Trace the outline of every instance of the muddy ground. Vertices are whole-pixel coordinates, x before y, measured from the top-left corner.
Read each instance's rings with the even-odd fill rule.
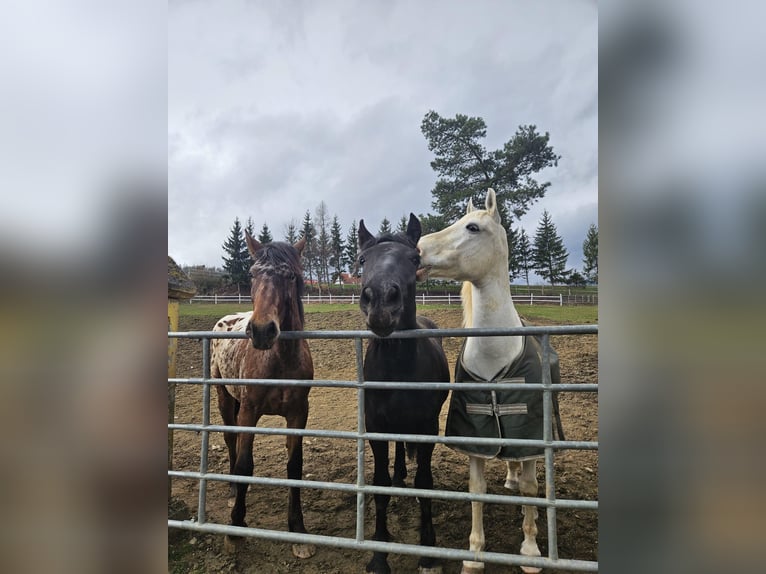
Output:
[[[245,574],[340,574],[364,572],[370,553],[320,546],[314,557],[303,561],[293,557],[289,544],[248,538],[234,556],[223,552],[223,537],[173,530],[169,534],[169,573],[234,572]],[[355,534],[355,495],[304,488],[302,495],[306,528],[312,533],[353,538]],[[356,451],[354,442],[317,438],[304,439],[304,479],[355,483]],[[556,453],[556,497],[591,500],[597,499],[598,457],[596,452],[564,451]],[[314,388],[311,392],[308,427],[337,430],[356,430],[356,392],[351,389]],[[558,512],[559,557],[586,560],[598,560],[597,512],[562,510]],[[563,382],[598,383],[597,336],[553,336],[552,343],[559,355]],[[486,551],[517,553],[523,538],[521,508],[511,505],[485,505]],[[559,401],[566,438],[576,440],[598,440],[597,397],[594,393],[562,393]],[[310,340],[316,379],[356,380],[353,342],[348,340],[328,341]],[[287,489],[252,487],[248,493],[247,520],[251,527],[287,530]],[[439,546],[466,549],[471,525],[470,504],[433,500],[434,524]],[[438,444],[432,456],[435,489],[467,491],[468,475],[467,457]],[[419,509],[414,497],[393,498],[389,507],[389,529],[395,542],[418,544]],[[255,473],[260,476],[286,477],[286,453],[283,437],[256,437],[254,452]],[[175,432],[174,469],[198,471],[200,460],[200,435],[189,432]],[[364,329],[359,311],[307,314],[307,330]],[[201,387],[194,385],[178,385],[175,422],[201,422]],[[180,340],[176,375],[180,377],[201,376],[201,343],[194,341]],[[198,484],[193,480],[173,480],[174,511],[181,516],[196,515]],[[207,520],[228,525],[227,484],[214,482],[207,486]],[[211,472],[228,473],[227,453],[221,433],[213,433],[210,438],[209,465]],[[499,461],[488,461],[486,471],[489,493],[504,494],[505,465]],[[442,328],[460,327],[460,309],[424,311]],[[417,556],[389,555],[392,572],[417,572]],[[180,330],[210,330],[217,317],[207,318],[181,318]],[[451,369],[454,365],[462,339],[445,337],[444,344]],[[544,556],[547,551],[547,529],[545,511],[540,510],[538,543]],[[365,533],[370,538],[374,529],[374,504],[371,496],[367,502]],[[487,564],[485,574],[520,572],[519,568]],[[284,420],[278,417],[262,417],[260,425],[284,428]],[[444,561],[444,574],[460,573],[460,561]],[[368,485],[372,483],[372,456],[368,445],[365,465]],[[212,392],[212,422],[222,424]],[[409,461],[408,487],[414,475],[414,461]],[[544,477],[540,463],[537,476],[543,493]],[[445,402],[440,427],[443,433],[447,407]]]

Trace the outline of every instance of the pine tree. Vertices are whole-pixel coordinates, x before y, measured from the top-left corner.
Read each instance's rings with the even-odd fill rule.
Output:
[[[518,232],[509,225],[508,225],[506,230],[508,245],[508,263],[509,277],[511,280],[519,276],[521,271],[519,266],[516,249],[516,245],[518,241]]]
[[[387,233],[391,233],[392,232],[391,223],[386,217],[384,217],[380,225],[379,232],[379,234]]]
[[[396,230],[397,234],[398,233],[406,234],[408,223],[408,218],[404,215],[403,214],[401,218],[399,221]]]
[[[524,229],[522,228],[514,245],[515,256],[519,271],[519,276],[524,276],[527,286],[529,286],[529,271],[534,268],[533,253],[532,247]]]
[[[321,200],[316,209],[315,218],[315,224],[317,232],[316,252],[317,260],[317,272],[320,288],[322,283],[326,284],[330,284],[329,269],[329,263],[331,247],[328,216],[326,203]]]
[[[254,223],[252,219],[252,217],[248,217],[247,222],[245,228],[245,232],[249,234],[251,237],[255,237],[254,227]]]
[[[356,220],[352,221],[352,222],[347,235],[343,263],[350,274],[353,274],[356,265],[356,261],[358,254],[358,233]]]
[[[285,232],[284,241],[292,245],[298,241],[298,236],[297,225],[295,219],[291,219],[289,223],[285,227]]]
[[[224,253],[223,259],[224,263],[223,267],[229,278],[230,284],[236,285],[240,294],[243,286],[247,286],[249,282],[250,259],[239,219],[235,217],[234,225],[231,229],[230,234],[223,245]]]
[[[342,235],[342,229],[336,214],[333,218],[330,235],[331,235],[331,249],[330,264],[334,270],[332,278],[332,282],[335,283],[338,279],[342,270],[344,255],[344,241]]]
[[[566,265],[568,254],[547,210],[545,210],[536,231],[533,253],[534,267],[538,274],[544,279],[549,280],[552,286],[557,282],[562,282],[566,277]]]
[[[309,211],[307,209],[302,224],[302,230],[303,238],[305,238],[306,242],[303,252],[303,266],[309,277],[309,283],[313,283],[314,279],[315,260],[316,240],[316,231]]]
[[[272,243],[273,239],[272,235],[266,223],[264,223],[262,228],[257,238],[257,239],[261,244]]]
[[[588,281],[594,283],[598,284],[598,229],[595,224],[591,224],[588,230],[585,241],[583,243],[583,260],[584,264],[583,271]]]

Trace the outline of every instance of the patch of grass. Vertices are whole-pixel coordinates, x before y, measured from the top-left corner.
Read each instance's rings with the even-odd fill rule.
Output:
[[[558,323],[579,324],[593,324],[598,322],[598,306],[592,306],[516,305],[517,310],[523,317],[531,322],[541,319]],[[224,303],[220,304],[204,303],[187,304],[181,303],[179,307],[179,315],[183,317],[211,317],[211,329],[213,321],[225,315],[252,310],[251,304]],[[340,311],[359,311],[358,304],[348,304],[312,303],[305,306],[305,313],[328,313]],[[440,305],[419,305],[418,310],[433,310],[460,309],[458,305],[438,304]]]
[[[233,303],[223,303],[219,304],[207,303],[181,303],[179,306],[179,316],[184,317],[196,317],[205,316],[219,318],[225,315],[252,310],[252,304],[249,302],[241,304]]]
[[[557,323],[575,324],[579,325],[584,324],[596,324],[598,321],[598,306],[547,306],[539,305],[535,306],[523,305],[516,305],[516,309],[522,317],[533,323],[537,320],[545,320]]]

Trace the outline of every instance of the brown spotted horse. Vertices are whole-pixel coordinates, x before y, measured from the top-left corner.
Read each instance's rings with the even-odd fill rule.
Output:
[[[419,258],[416,246],[421,234],[420,221],[411,213],[406,233],[371,235],[361,220],[359,225],[358,236],[360,250],[358,262],[362,269],[362,290],[359,304],[368,326],[378,337],[370,340],[365,356],[363,368],[364,380],[371,381],[450,382],[449,368],[440,338],[388,338],[394,330],[436,328],[432,321],[416,315],[415,287]],[[367,389],[365,393],[365,427],[367,432],[431,435],[437,435],[439,430],[439,414],[448,394],[446,390]],[[408,453],[416,454],[417,468],[413,486],[419,489],[433,489],[431,463],[434,443],[406,444]],[[370,440],[374,460],[373,485],[391,486],[392,482],[389,472],[389,442]],[[432,520],[431,499],[421,495],[418,499],[420,507],[420,545],[435,546],[435,533]],[[387,526],[387,509],[390,496],[375,493],[375,529],[373,540],[390,541]],[[404,457],[405,445],[397,442],[394,469],[394,485],[403,485],[406,469]],[[377,574],[390,574],[390,570],[385,552],[375,552],[365,570]],[[421,556],[419,563],[420,574],[435,574],[442,571],[434,558]]]
[[[484,210],[475,209],[470,201],[465,215],[451,226],[420,238],[419,246],[422,267],[435,277],[462,281],[463,326],[482,328],[513,328],[524,326],[513,304],[509,289],[507,236],[498,213],[495,192],[489,188]],[[542,439],[542,393],[529,391],[453,391],[448,413],[446,435],[504,438]],[[455,380],[459,382],[472,381],[541,382],[540,340],[531,336],[504,336],[500,337],[467,337],[456,366]],[[536,461],[544,456],[542,449],[526,447],[462,447],[454,449],[469,455],[469,492],[486,493],[485,461],[496,457],[509,462],[505,487],[518,490],[526,497],[538,496]],[[534,506],[522,506],[524,539],[521,545],[522,556],[539,557],[541,553],[536,542],[538,509]],[[484,550],[483,502],[472,502],[472,527],[469,540],[470,550],[478,555]],[[462,574],[477,574],[483,572],[484,564],[478,561],[464,561]],[[553,383],[560,382],[557,356],[551,352],[551,374]],[[522,571],[529,573],[540,572],[539,568],[523,566]],[[558,435],[563,438],[559,422]]]
[[[305,245],[304,238],[294,245],[277,242],[262,245],[246,233],[246,241],[253,263],[251,270],[253,311],[225,316],[216,323],[213,331],[244,331],[250,339],[216,339],[212,341],[211,374],[214,378],[295,379],[313,379],[314,371],[308,344],[304,339],[280,340],[280,331],[299,331],[304,329],[304,311],[301,299],[304,287],[300,255]],[[219,409],[225,425],[255,427],[262,415],[278,415],[285,418],[287,428],[305,428],[308,416],[310,387],[268,385],[216,385]],[[231,475],[253,475],[253,434],[228,432],[223,435],[228,449]],[[230,483],[231,525],[245,526],[247,483]],[[301,436],[286,436],[288,479],[301,479],[303,465]],[[289,487],[288,526],[290,532],[306,533],[298,487]],[[293,544],[293,554],[300,558],[308,558],[316,552],[313,544]],[[227,536],[225,541],[228,550],[234,549],[233,539]]]

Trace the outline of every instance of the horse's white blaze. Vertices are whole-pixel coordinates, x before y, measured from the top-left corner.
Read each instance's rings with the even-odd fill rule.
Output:
[[[513,304],[509,289],[507,236],[498,214],[495,192],[489,188],[484,210],[476,209],[470,200],[465,215],[454,224],[438,232],[422,237],[418,243],[422,266],[429,269],[429,274],[434,277],[469,282],[470,290],[463,289],[464,326],[482,328],[513,328],[522,326],[521,320]],[[462,363],[466,370],[481,379],[491,380],[523,352],[523,338],[511,337],[468,337]],[[506,486],[511,488],[517,484],[524,496],[537,496],[536,459],[520,462],[509,462]],[[520,554],[527,556],[541,556],[536,542],[537,528],[537,507],[526,506],[522,508],[524,538]],[[483,526],[483,503],[472,502],[472,527],[469,541],[470,551],[483,551],[485,540]],[[471,493],[487,491],[484,473],[485,459],[469,456],[469,489]],[[464,560],[463,573],[483,572],[483,563]],[[537,568],[523,567],[524,572],[539,572]]]

